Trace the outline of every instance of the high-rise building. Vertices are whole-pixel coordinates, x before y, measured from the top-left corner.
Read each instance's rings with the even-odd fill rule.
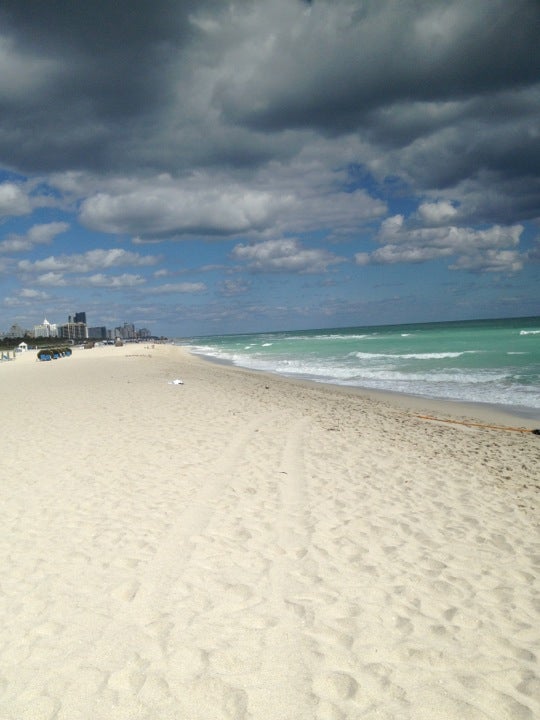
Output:
[[[91,339],[102,340],[107,338],[107,329],[104,325],[99,327],[94,327],[88,328],[88,338]]]
[[[6,337],[11,338],[16,338],[23,337],[26,333],[26,332],[21,326],[17,324],[13,324],[10,328],[6,335]]]
[[[45,317],[42,324],[34,326],[34,337],[57,337],[58,333],[56,324],[51,324]]]
[[[69,322],[58,326],[58,337],[63,339],[84,340],[88,338],[88,329],[85,323],[79,323]]]
[[[115,328],[115,337],[118,337],[122,339],[133,339],[136,337],[135,328],[134,324],[125,322],[121,328],[120,326]]]
[[[78,340],[84,340],[88,338],[88,328],[86,324],[86,312],[80,312],[72,316],[68,316],[68,322],[58,326],[58,337],[63,339]]]

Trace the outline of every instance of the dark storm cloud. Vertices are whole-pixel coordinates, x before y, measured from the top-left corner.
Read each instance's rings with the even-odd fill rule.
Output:
[[[0,135],[1,160],[21,170],[40,170],[106,167],[108,163],[121,167],[125,160],[121,153],[133,152],[138,156],[146,137],[152,145],[152,131],[159,132],[159,113],[170,106],[171,76],[169,63],[182,57],[183,49],[195,32],[188,19],[191,10],[213,3],[154,1],[74,3],[66,0],[48,4],[33,0],[23,3],[7,0],[0,8],[0,67],[5,81],[0,80],[0,105],[2,112]],[[13,77],[12,83],[6,83],[5,77]]]
[[[262,52],[251,73],[225,77],[218,85],[214,99],[226,116],[253,129],[275,131],[291,128],[317,129],[331,137],[353,132],[372,146],[370,169],[379,176],[398,174],[409,179],[414,187],[425,190],[451,188],[474,176],[479,190],[485,189],[482,177],[493,187],[506,184],[510,178],[537,177],[540,166],[540,3],[533,1],[486,0],[443,2],[428,0],[421,2],[338,2],[340,12],[327,3],[314,3],[311,12],[273,38],[270,51]],[[525,218],[537,213],[539,197],[537,187],[531,207],[525,210]],[[490,209],[478,207],[478,218]]]
[[[261,52],[249,76],[229,77],[223,82],[219,99],[225,110],[237,119],[256,126],[270,128],[317,126],[330,132],[357,128],[374,109],[394,106],[400,103],[460,100],[537,83],[540,75],[540,55],[537,51],[540,31],[540,4],[535,0],[421,0],[417,2],[344,1],[335,3],[315,2],[311,11],[277,33],[270,26],[267,36],[272,36],[271,51]]]
[[[236,181],[249,183],[250,173],[271,162],[290,163],[319,138],[334,144],[338,155],[346,144],[351,148],[349,162],[364,166],[377,179],[399,176],[420,192],[450,192],[470,219],[487,220],[494,211],[498,222],[510,222],[536,216],[540,202],[539,174],[540,160],[540,3],[535,0],[357,0],[271,1],[166,0],[80,3],[7,0],[0,9],[0,162],[14,170],[40,172],[77,170],[128,176],[168,172],[179,178],[201,168],[210,174],[216,168],[233,170]]]

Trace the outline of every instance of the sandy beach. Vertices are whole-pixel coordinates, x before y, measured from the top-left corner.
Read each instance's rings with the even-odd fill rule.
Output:
[[[451,404],[396,399],[293,381],[206,362],[175,346],[139,344],[74,351],[71,358],[39,363],[33,351],[0,365],[2,492],[0,511],[0,720],[532,720],[540,716],[540,534],[538,530],[540,438],[532,433],[482,427],[494,424],[529,430],[540,422]]]

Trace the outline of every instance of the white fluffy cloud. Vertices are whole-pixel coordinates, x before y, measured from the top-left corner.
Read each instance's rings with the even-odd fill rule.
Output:
[[[143,256],[137,253],[115,248],[113,249],[97,249],[80,254],[64,255],[57,257],[53,256],[32,262],[27,260],[20,261],[17,266],[20,271],[27,272],[40,272],[47,271],[52,273],[59,272],[80,273],[120,266],[147,266],[156,264],[160,258],[156,256]]]
[[[322,229],[338,233],[353,232],[364,223],[384,214],[387,206],[363,190],[348,191],[341,186],[347,181],[347,173],[333,171],[325,166],[325,157],[316,159],[298,159],[292,166],[274,163],[271,169],[262,169],[248,180],[233,181],[220,173],[197,172],[186,178],[173,178],[168,175],[139,180],[114,179],[109,181],[106,190],[89,196],[81,205],[80,221],[89,228],[106,232],[132,235],[137,244],[187,237],[233,237],[242,235],[261,236]]]
[[[145,284],[146,280],[139,275],[125,273],[121,275],[106,275],[102,273],[97,273],[77,280],[77,284],[81,284],[92,287],[103,287],[111,289],[116,289],[120,288],[133,287],[140,285]]]
[[[454,206],[450,202],[444,201],[434,203],[422,203],[418,209],[418,213],[422,220],[427,224],[434,225],[447,223],[459,213]]]
[[[244,280],[235,280],[227,279],[222,282],[220,288],[221,294],[226,297],[232,297],[244,294],[251,288],[251,283]]]
[[[50,222],[52,223],[39,224],[32,226],[25,235],[11,235],[5,240],[0,242],[0,252],[22,252],[27,251],[36,245],[43,244],[48,244],[59,234],[67,231],[70,227],[68,223],[64,222]]]
[[[41,304],[50,300],[50,296],[47,292],[39,290],[35,288],[21,288],[20,290],[11,295],[4,298],[2,304],[9,308],[32,308],[37,304]]]
[[[313,273],[327,272],[329,266],[343,262],[342,258],[324,249],[306,249],[297,239],[285,238],[283,239],[269,240],[264,242],[250,245],[239,244],[233,249],[232,256],[237,260],[246,263],[250,270],[257,272]]]
[[[184,293],[188,294],[205,292],[207,286],[201,282],[183,282],[181,283],[169,283],[159,286],[148,288],[147,292],[151,294],[169,294]]]
[[[497,225],[481,230],[455,226],[417,227],[414,222],[408,224],[403,215],[396,215],[386,219],[382,224],[376,239],[382,246],[371,253],[362,252],[355,255],[356,263],[360,265],[375,264],[418,263],[445,257],[457,257],[456,261],[450,265],[450,269],[493,272],[498,271],[514,272],[522,268],[523,260],[518,251],[508,249],[517,247],[524,228],[521,224],[505,227]],[[445,203],[420,206],[418,215],[422,218],[438,224],[446,217],[453,217],[453,208]]]
[[[48,298],[48,294],[43,291],[36,290],[35,288],[22,288],[19,293],[19,297],[32,300],[43,300]]]
[[[146,279],[139,275],[127,273],[116,275],[101,273],[95,273],[91,275],[78,275],[70,274],[66,277],[63,272],[49,272],[36,275],[33,281],[36,285],[54,287],[66,287],[70,286],[91,288],[93,287],[106,288],[111,290],[129,288],[135,287],[146,283]]]
[[[190,234],[209,235],[234,235],[261,229],[288,202],[287,198],[273,197],[269,193],[250,190],[241,187],[217,188],[194,190],[182,187],[159,187],[149,188],[142,182],[140,187],[130,192],[116,195],[101,193],[89,198],[83,203],[80,220],[89,227],[110,233],[124,233],[155,238]]]
[[[524,259],[518,251],[505,250],[487,249],[483,252],[472,252],[468,254],[460,256],[454,264],[450,265],[451,269],[485,272],[517,272],[523,268]]]
[[[63,273],[59,272],[46,272],[35,276],[34,281],[37,284],[41,286],[60,287],[65,287],[67,283]]]
[[[12,182],[5,182],[0,185],[0,218],[4,217],[24,215],[29,214],[32,209],[31,203],[28,196],[20,185]]]

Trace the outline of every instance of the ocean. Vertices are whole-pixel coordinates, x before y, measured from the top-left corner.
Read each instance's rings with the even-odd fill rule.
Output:
[[[243,367],[324,383],[384,390],[416,396],[496,405],[515,412],[540,419],[540,317],[321,329],[251,334],[206,336],[182,339],[177,343],[188,347],[194,353]]]

